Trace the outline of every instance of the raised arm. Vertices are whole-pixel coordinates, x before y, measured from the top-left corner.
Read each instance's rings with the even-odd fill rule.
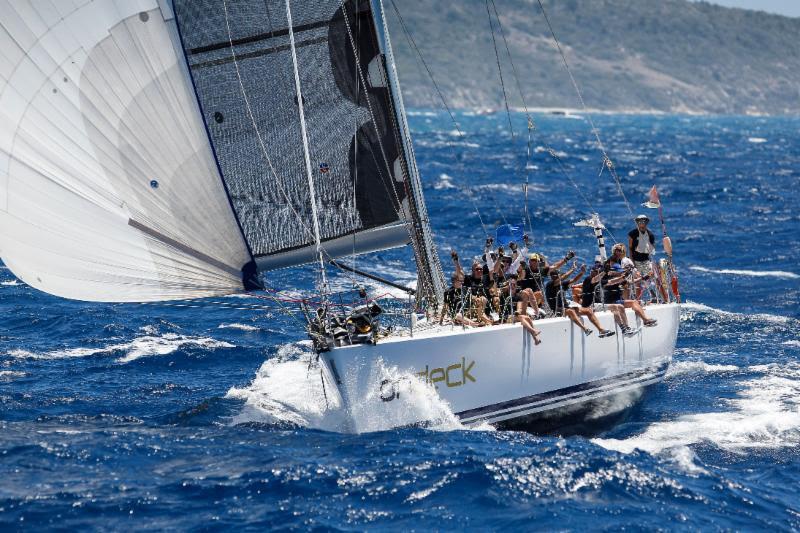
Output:
[[[571,285],[575,283],[585,274],[586,270],[586,265],[583,265],[577,274],[570,280],[569,284]]]
[[[551,265],[551,268],[559,269],[575,256],[575,254],[571,249],[562,259],[556,262]]]
[[[466,277],[462,267],[461,267],[458,255],[454,249],[452,252],[451,250],[451,257],[454,263],[455,269],[455,273],[463,278],[465,278]]]

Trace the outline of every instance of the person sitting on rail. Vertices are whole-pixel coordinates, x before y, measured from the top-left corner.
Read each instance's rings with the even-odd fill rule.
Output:
[[[483,289],[480,264],[473,264],[472,273],[469,277],[469,286],[465,281],[465,275],[457,253],[452,250],[451,255],[455,269],[452,279],[453,284],[444,294],[444,305],[442,314],[440,318],[440,325],[448,315],[454,323],[471,326],[491,325],[492,321],[486,314],[487,299]],[[477,281],[474,277],[479,276]]]
[[[644,325],[648,327],[657,326],[657,320],[648,318],[642,306],[636,299],[625,299],[621,291],[629,284],[624,270],[621,265],[625,252],[625,246],[619,242],[612,249],[612,254],[606,261],[603,268],[607,275],[603,278],[604,284],[604,295],[606,304],[611,303],[623,305],[626,308],[632,309],[637,316],[642,320]]]
[[[520,309],[517,311],[521,314],[527,316],[528,307],[532,308],[534,317],[539,317],[541,310],[536,297],[537,292],[535,283],[529,276],[525,263],[523,262],[518,266],[517,273],[517,284]]]
[[[469,310],[469,291],[463,287],[463,277],[457,273],[454,273],[451,278],[452,284],[444,293],[444,300],[441,315],[438,324],[442,325],[446,318],[456,324],[475,327],[481,325],[477,322],[472,320],[465,315],[465,310]]]
[[[541,343],[540,336],[541,332],[533,326],[533,321],[527,314],[522,302],[519,298],[519,291],[517,285],[517,274],[511,274],[506,277],[506,281],[501,285],[500,294],[500,323],[512,324],[518,321],[522,326],[532,337],[536,345]]]
[[[587,317],[592,324],[597,328],[599,338],[614,336],[616,332],[603,328],[595,313],[592,304],[584,305],[583,301],[583,289],[586,280],[582,281],[578,281],[570,286],[575,304],[569,307],[579,315]],[[591,282],[594,275],[598,280],[594,283],[598,283],[602,277],[593,268],[587,279]],[[582,266],[579,276],[586,271],[586,267]],[[592,287],[586,287],[592,290]]]
[[[548,265],[545,256],[539,253],[534,253],[529,255],[526,267],[526,279],[525,284],[521,286],[529,302],[532,301],[540,308],[544,306],[544,286],[548,279],[549,270],[553,268],[559,269],[571,259],[575,256],[574,252],[570,250],[564,257],[551,265]],[[538,308],[534,306],[534,311]]]
[[[584,309],[602,310],[604,307],[610,311],[614,317],[616,323],[624,335],[629,336],[635,332],[628,324],[624,306],[620,304],[610,303],[604,306],[602,302],[602,292],[603,286],[601,282],[606,275],[601,262],[596,261],[589,274],[584,280],[581,287],[581,308]]]
[[[566,316],[584,332],[588,337],[593,331],[584,325],[576,310],[568,305],[565,294],[573,283],[577,282],[582,277],[586,270],[585,264],[571,280],[567,281],[568,275],[561,275],[557,269],[550,268],[549,273],[550,280],[545,287],[545,297],[548,304],[554,312],[555,316]]]

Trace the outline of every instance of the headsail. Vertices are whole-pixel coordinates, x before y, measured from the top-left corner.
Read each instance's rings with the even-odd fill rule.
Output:
[[[0,256],[18,277],[36,288],[64,297],[103,301],[148,301],[224,294],[243,290],[242,271],[252,259],[227,199],[180,56],[157,0],[117,1],[49,2],[47,9],[30,2],[7,2],[0,17]]]

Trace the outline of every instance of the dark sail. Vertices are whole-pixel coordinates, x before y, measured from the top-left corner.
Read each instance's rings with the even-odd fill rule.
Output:
[[[284,0],[174,0],[174,8],[184,50],[220,171],[247,242],[262,270],[313,261],[310,196],[306,174]],[[321,241],[330,257],[398,246],[410,241],[408,226],[410,182],[387,73],[369,0],[293,2],[293,25],[318,212]]]

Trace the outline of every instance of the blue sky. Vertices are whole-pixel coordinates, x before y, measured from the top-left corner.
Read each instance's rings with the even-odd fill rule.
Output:
[[[764,11],[789,16],[800,17],[800,0],[705,0],[712,3],[730,7],[736,7]]]

